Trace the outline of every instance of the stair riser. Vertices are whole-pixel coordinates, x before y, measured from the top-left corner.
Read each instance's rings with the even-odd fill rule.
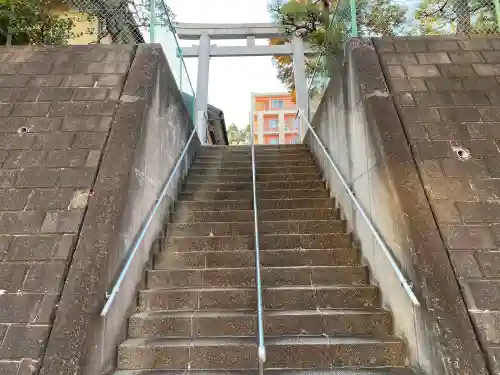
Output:
[[[176,212],[173,218],[173,222],[181,222],[185,223],[194,222],[200,223],[205,222],[254,222],[254,214],[252,210],[245,211],[241,210],[225,211],[200,211],[184,210]],[[263,210],[259,211],[259,221],[265,221],[296,220],[338,220],[340,216],[339,210],[327,209],[306,209],[302,210]]]
[[[260,250],[267,250],[296,249],[325,249],[346,248],[351,247],[352,243],[350,234],[339,234],[305,235],[260,235]],[[254,250],[253,236],[243,236],[239,237],[218,237],[192,238],[170,237],[162,248],[168,248],[168,251],[173,252],[206,251],[221,251],[250,250]]]
[[[255,286],[255,269],[250,267],[245,269],[183,270],[151,270],[147,272],[147,285],[148,289],[163,288],[196,288],[251,287]],[[267,287],[299,285],[362,285],[367,284],[368,278],[367,268],[359,267],[317,268],[312,267],[304,268],[261,268],[262,285]]]
[[[238,168],[240,169],[232,168],[190,168],[190,176],[199,176],[228,175],[252,175],[252,170],[250,166],[246,168]],[[319,173],[315,167],[302,166],[304,167],[256,167],[256,174],[274,174],[279,173],[292,174],[296,173],[309,174]]]
[[[172,269],[205,268],[255,267],[255,251],[248,251],[229,251],[219,252],[215,251],[195,252],[182,252],[162,254],[156,256],[155,265],[155,269]],[[359,264],[359,252],[352,249],[337,249],[335,250],[313,250],[305,251],[301,250],[291,251],[263,251],[261,254],[261,264],[265,267],[282,267],[286,265],[290,267],[311,266],[349,266]]]
[[[253,192],[250,190],[246,191],[226,192],[221,191],[219,192],[205,192],[203,191],[187,193],[184,192],[180,194],[180,199],[184,201],[198,201],[213,200],[217,201],[224,200],[249,200],[253,199]],[[321,190],[275,190],[259,191],[257,195],[258,199],[283,199],[306,198],[325,198],[329,197],[328,190],[325,189]]]
[[[267,200],[263,199],[259,199],[258,204],[258,209],[261,213],[265,210],[272,210],[285,209],[289,210],[300,209],[322,209],[320,208],[330,209],[334,208],[335,204],[334,200],[330,198],[296,198],[298,199],[277,200],[271,199]],[[194,211],[218,211],[241,210],[253,210],[253,207],[251,199],[240,201],[179,201],[176,205],[176,214],[182,215],[189,214]]]
[[[321,176],[318,172],[312,173],[290,174],[284,174],[280,171],[275,174],[260,174],[256,175],[256,182],[271,182],[294,181],[317,180],[322,180]],[[201,183],[212,183],[223,182],[227,183],[234,182],[252,182],[252,177],[251,173],[241,175],[234,174],[226,175],[209,175],[205,176],[201,175],[189,175],[186,182]]]
[[[254,222],[235,223],[176,223],[168,225],[168,233],[174,236],[180,237],[203,236],[223,236],[254,235]],[[261,235],[272,234],[312,234],[335,233],[345,233],[346,229],[346,223],[342,221],[324,220],[326,221],[287,221],[259,222],[259,232]]]
[[[277,345],[267,346],[267,360],[265,364],[265,368],[304,368],[329,369],[333,366],[401,366],[405,365],[404,354],[404,345],[400,343],[377,343],[375,344],[341,344],[316,346],[318,345]],[[150,368],[177,369],[184,369],[188,367],[192,370],[199,369],[255,369],[257,365],[257,351],[255,346],[208,346],[160,347],[148,347],[126,348],[120,347],[118,357],[119,369],[146,369]]]
[[[183,191],[187,193],[191,192],[208,191],[253,191],[253,186],[252,182],[236,183],[192,183],[187,182]],[[257,191],[268,190],[293,190],[316,189],[325,189],[325,183],[322,181],[296,181],[292,182],[257,182]]]
[[[195,314],[193,317],[163,316],[132,317],[129,321],[129,338],[136,338],[142,337],[155,338],[167,337],[172,338],[240,337],[252,337],[257,335],[257,322],[255,314],[247,314],[235,316],[206,317]],[[321,314],[276,316],[264,314],[264,327],[266,336],[298,335],[307,336],[333,335],[337,336],[358,335],[386,335],[390,333],[391,323],[390,315],[384,312],[378,313],[326,315]]]
[[[194,311],[223,310],[247,310],[256,308],[256,291],[244,289],[238,290],[233,289],[195,290],[177,291],[156,289],[139,291],[139,309],[143,311],[152,310]],[[355,308],[378,307],[379,303],[378,290],[374,287],[354,287],[350,288],[328,289],[263,289],[263,304],[266,309],[306,309],[329,308]]]
[[[251,168],[251,158],[246,159],[236,160],[227,159],[215,160],[211,159],[205,160],[196,160],[193,165],[194,168]],[[314,166],[314,161],[310,156],[309,158],[305,158],[285,160],[256,160],[256,167],[268,167],[285,166],[289,167],[294,166]]]
[[[266,162],[270,161],[277,162],[283,162],[299,160],[311,160],[311,155],[309,152],[289,153],[284,154],[273,152],[271,153],[256,153],[256,162]],[[196,157],[195,162],[201,162],[199,163],[210,162],[242,162],[242,163],[246,162],[251,163],[251,153],[238,153],[236,154],[211,154],[206,154]]]

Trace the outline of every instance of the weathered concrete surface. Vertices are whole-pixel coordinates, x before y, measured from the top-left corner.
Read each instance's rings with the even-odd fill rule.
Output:
[[[2,375],[30,374],[38,372],[72,256],[94,183],[124,80],[133,56],[133,48],[125,46],[74,46],[47,48],[0,48],[0,371]]]
[[[154,45],[139,45],[126,82],[112,125],[108,143],[82,228],[47,349],[40,374],[100,374],[111,370],[115,364],[117,346],[124,336],[130,306],[135,305],[136,288],[141,280],[153,241],[163,229],[164,218],[172,201],[176,197],[178,185],[185,174],[198,144],[194,142],[158,214],[153,221],[113,307],[106,318],[100,318],[99,314],[105,302],[105,294],[122,263],[131,244],[146,216],[152,208],[161,189],[171,172],[193,128],[189,115],[160,46]]]
[[[374,279],[380,284],[385,304],[393,311],[396,333],[407,339],[411,364],[428,374],[487,374],[486,362],[471,323],[445,247],[436,224],[402,125],[384,77],[380,62],[372,41],[353,40],[346,50],[346,56],[335,79],[332,79],[313,121],[313,125],[365,209],[400,263],[405,274],[412,282],[421,307],[417,308],[413,306],[360,214],[354,209],[339,180],[311,135],[307,139],[343,212],[359,240],[364,257],[369,264]],[[424,40],[415,40],[414,44],[430,50],[438,48],[435,43]],[[401,78],[397,83],[405,88],[418,83]],[[401,59],[408,55],[403,53]],[[393,44],[385,42],[385,46]]]
[[[472,38],[450,37],[446,38],[412,39],[383,39],[377,42],[386,75],[397,105],[401,119],[419,169],[419,174],[467,304],[469,313],[488,359],[491,373],[500,374],[500,284],[498,280],[500,263],[500,253],[498,249],[500,242],[500,179],[500,154],[499,150],[500,128],[500,37]]]

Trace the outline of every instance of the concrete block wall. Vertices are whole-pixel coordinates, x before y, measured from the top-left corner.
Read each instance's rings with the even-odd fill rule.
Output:
[[[102,156],[125,77],[132,59],[132,47],[82,46],[73,47],[33,49],[29,48],[0,48],[0,373],[4,375],[22,375],[36,373],[39,369],[64,284]]]
[[[475,38],[448,37],[423,39],[380,39],[376,43],[384,69],[419,170],[419,174],[462,291],[470,316],[487,357],[491,373],[500,374],[500,147],[500,38],[494,37]]]

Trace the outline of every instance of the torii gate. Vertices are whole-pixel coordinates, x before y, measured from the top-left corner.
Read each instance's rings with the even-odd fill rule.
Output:
[[[303,41],[298,37],[294,36],[291,44],[279,45],[255,45],[255,39],[268,39],[283,36],[283,32],[278,25],[270,23],[228,24],[182,23],[177,23],[176,28],[178,39],[199,40],[199,46],[187,47],[182,48],[182,54],[184,58],[198,57],[198,67],[195,106],[195,124],[200,136],[206,133],[206,117],[208,102],[209,65],[210,57],[249,56],[293,56],[294,75],[297,105],[306,115],[308,112],[308,91],[305,70],[305,54],[315,54],[312,49],[304,47]],[[217,40],[244,39],[248,40],[246,46],[223,46],[211,45],[211,40]],[[202,138],[202,143],[206,142]]]

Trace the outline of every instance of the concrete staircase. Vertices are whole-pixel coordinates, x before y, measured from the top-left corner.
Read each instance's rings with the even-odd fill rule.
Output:
[[[302,146],[258,146],[256,153],[260,224],[265,337],[267,353],[266,372],[285,374],[313,374],[364,375],[375,374],[396,375],[411,374],[406,367],[405,346],[401,339],[392,336],[390,313],[381,308],[378,288],[369,284],[368,269],[360,263],[360,253],[352,244],[352,240],[331,199],[309,152]],[[163,245],[155,257],[153,269],[147,271],[147,287],[138,294],[138,311],[130,318],[128,338],[119,348],[117,375],[140,375],[183,374],[187,370],[196,374],[242,374],[257,373],[255,260],[253,233],[251,154],[249,147],[216,147],[201,149],[186,182]]]

